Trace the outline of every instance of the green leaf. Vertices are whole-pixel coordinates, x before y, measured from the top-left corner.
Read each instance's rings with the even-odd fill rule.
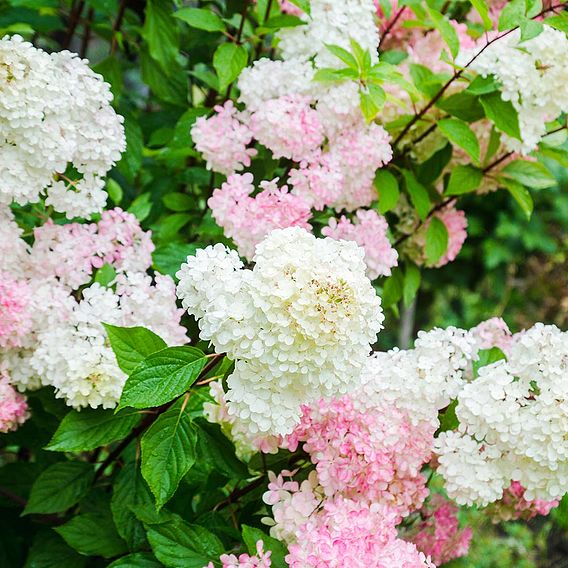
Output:
[[[419,183],[413,173],[408,170],[403,170],[403,174],[405,181],[406,189],[409,194],[413,204],[416,209],[421,220],[424,221],[430,211],[431,207],[430,199],[427,191],[425,187]]]
[[[61,537],[51,530],[45,530],[38,533],[34,539],[26,561],[25,568],[83,568],[86,563],[87,559],[81,556],[74,550],[67,545]]]
[[[434,267],[447,250],[449,237],[447,228],[443,221],[434,215],[430,220],[426,233],[426,237],[425,252],[427,264]]]
[[[247,466],[237,458],[234,446],[223,433],[219,425],[210,423],[200,418],[196,423],[198,427],[198,437],[197,450],[199,461],[218,471],[228,478],[237,478],[244,479],[250,476]]]
[[[112,200],[117,206],[121,203],[123,196],[123,191],[121,187],[114,179],[108,178],[106,182],[106,185],[105,189]]]
[[[566,168],[568,168],[568,150],[560,147],[553,147],[541,144],[539,148],[540,154],[546,157],[554,160]]]
[[[131,115],[121,110],[125,116],[125,120],[124,124],[126,143],[126,150],[117,166],[118,170],[132,183],[142,164],[142,156],[144,144],[143,139],[143,134],[141,128],[136,119]]]
[[[186,108],[188,103],[188,80],[187,73],[183,67],[176,62],[170,63],[167,73],[143,48],[140,55],[140,65],[143,82],[148,85],[156,97],[165,102],[181,107]]]
[[[225,91],[233,81],[235,81],[241,72],[246,67],[248,60],[248,55],[246,50],[243,46],[232,43],[224,43],[219,45],[214,54],[213,61],[213,65],[219,78],[219,91]]]
[[[395,176],[387,170],[379,169],[376,174],[374,180],[374,184],[379,196],[379,203],[378,201],[379,212],[383,215],[394,208],[398,202],[400,192],[398,182]]]
[[[542,164],[538,162],[532,162],[520,159],[510,162],[501,172],[501,174],[518,182],[528,187],[536,189],[543,189],[555,186],[557,182],[555,178],[549,170]]]
[[[501,11],[498,24],[498,30],[503,31],[514,28],[520,25],[526,18],[525,14],[526,10],[526,4],[525,0],[510,0]]]
[[[202,351],[193,347],[184,346],[166,348],[154,353],[141,362],[127,380],[119,404],[119,408],[130,406],[136,408],[146,408],[160,406],[170,401],[184,393],[191,387],[199,375],[207,360]]]
[[[485,111],[486,116],[492,121],[499,130],[512,137],[517,139],[521,139],[518,116],[517,112],[511,102],[502,100],[500,91],[481,96],[480,101]]]
[[[160,568],[163,566],[151,553],[145,552],[138,552],[121,558],[111,563],[107,568]]]
[[[167,347],[167,345],[163,339],[150,330],[143,327],[119,327],[109,324],[103,323],[119,366],[121,370],[127,374],[131,374],[142,361],[150,355]]]
[[[379,85],[373,84],[367,84],[367,90],[360,90],[360,104],[363,115],[368,122],[372,121],[383,107],[386,100],[386,93]]]
[[[197,440],[197,434],[196,429],[192,422],[187,405],[187,399],[180,399],[160,416],[144,434],[141,441],[142,461],[141,470],[143,476],[155,497],[157,508],[161,508],[174,494],[181,480],[195,462],[195,448]]]
[[[483,172],[477,168],[469,165],[458,165],[452,170],[449,182],[444,195],[460,195],[474,191],[479,187],[483,178]]]
[[[500,183],[507,189],[521,208],[527,218],[530,219],[534,208],[534,203],[531,195],[527,188],[520,183],[512,179],[506,178],[498,178]]]
[[[398,303],[403,296],[403,285],[404,281],[402,271],[399,267],[392,269],[392,275],[386,279],[383,289],[382,300],[383,307],[386,309]]]
[[[455,59],[459,53],[460,43],[456,30],[447,18],[442,14],[429,6],[427,6],[427,10],[435,28],[439,31],[442,38],[447,45],[453,58]]]
[[[263,34],[264,30],[268,31],[272,31],[284,28],[291,28],[306,25],[306,22],[296,16],[288,14],[280,14],[269,19],[260,27],[256,31]]]
[[[117,533],[111,517],[107,514],[90,512],[76,516],[62,526],[56,527],[53,529],[61,535],[67,544],[82,554],[89,556],[101,556],[105,558],[111,558],[123,554],[127,552],[125,543]]]
[[[155,525],[149,525],[147,533],[149,542],[155,555],[167,568],[203,568],[213,559],[217,559],[224,551],[224,546],[217,537],[206,529],[198,525],[192,525],[176,517],[170,521]]]
[[[473,95],[483,95],[495,92],[499,90],[499,85],[494,76],[490,75],[486,77],[479,75],[472,81],[464,92]]]
[[[289,0],[290,2],[299,8],[305,13],[309,15],[311,14],[311,8],[309,0]]]
[[[280,541],[274,538],[269,536],[260,529],[245,525],[242,526],[242,537],[250,555],[253,556],[257,554],[256,545],[257,541],[262,541],[264,545],[264,551],[271,551],[270,559],[272,564],[272,568],[287,568],[288,564],[286,563],[285,558],[288,553],[286,546]]]
[[[562,14],[555,15],[545,19],[543,23],[567,34],[568,34],[568,14],[565,12],[560,13]]]
[[[142,32],[142,36],[146,41],[150,55],[154,59],[161,65],[164,70],[168,70],[175,61],[179,50],[179,37],[177,27],[172,17],[172,13],[169,3],[161,0],[148,0],[146,4],[144,26]]]
[[[313,78],[314,81],[325,82],[333,82],[344,81],[348,79],[354,80],[358,79],[358,72],[352,69],[348,68],[342,69],[323,68],[316,71],[316,72]]]
[[[75,452],[90,451],[96,448],[104,446],[127,436],[130,432],[140,421],[140,413],[130,410],[115,413],[111,410],[94,409],[88,408],[80,411],[72,410],[65,416],[53,436],[46,449],[53,451],[66,452]]]
[[[415,297],[419,289],[421,281],[421,273],[419,268],[414,263],[408,263],[406,269],[404,277],[403,294],[403,301],[405,306],[409,306]]]
[[[350,52],[343,48],[338,45],[329,44],[325,44],[326,48],[334,55],[347,65],[350,68],[354,70],[358,70],[359,66],[355,57]]]
[[[164,203],[167,208],[173,211],[182,212],[190,210],[196,206],[195,199],[186,194],[177,192],[176,192],[166,194],[163,198]]]
[[[113,266],[107,263],[105,263],[101,268],[97,269],[94,281],[104,287],[106,287],[117,277],[117,273]]]
[[[177,272],[180,270],[181,264],[185,262],[188,256],[193,256],[199,247],[199,244],[187,243],[168,243],[168,244],[157,248],[153,254],[153,268],[162,273],[175,277]]]
[[[436,433],[436,435],[443,432],[454,430],[459,427],[459,420],[456,413],[456,408],[458,404],[458,400],[454,398],[448,406],[445,411],[440,418],[440,426]]]
[[[174,17],[183,21],[194,28],[210,32],[223,32],[226,28],[225,24],[219,15],[208,9],[188,8],[183,8],[173,13]]]
[[[483,349],[478,352],[478,359],[475,361],[473,361],[473,376],[476,377],[479,375],[479,369],[485,366],[490,365],[500,360],[505,360],[506,356],[500,348],[496,347],[488,349]]]
[[[92,464],[81,462],[61,462],[53,465],[46,469],[38,478],[32,488],[29,500],[24,510],[24,515],[35,513],[47,514],[65,511],[88,493],[94,477],[94,470]]]
[[[487,4],[484,0],[471,0],[471,4],[481,17],[483,24],[484,30],[490,30],[493,26],[493,22],[489,16],[489,12]]]
[[[535,20],[527,19],[522,22],[520,26],[521,34],[521,42],[527,41],[536,37],[544,31],[544,27],[542,23]]]
[[[146,531],[142,523],[136,516],[135,512],[144,508],[155,509],[154,499],[142,476],[137,461],[127,463],[120,471],[115,480],[112,487],[113,492],[110,504],[111,511],[115,525],[119,534],[126,542],[131,550],[135,550],[147,547]]]
[[[485,114],[477,96],[470,94],[465,90],[445,98],[438,102],[437,106],[448,113],[466,122],[475,122],[485,117]]]
[[[149,192],[138,196],[133,202],[127,210],[134,215],[140,222],[147,218],[151,211],[152,208],[151,195]]]
[[[464,122],[456,118],[442,119],[438,122],[438,126],[442,132],[448,139],[452,143],[462,148],[471,158],[474,162],[478,164],[480,160],[480,147],[476,136],[472,129]]]

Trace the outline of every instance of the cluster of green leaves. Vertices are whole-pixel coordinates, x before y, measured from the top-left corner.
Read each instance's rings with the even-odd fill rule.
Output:
[[[25,566],[71,568],[89,565],[97,566],[201,568],[211,561],[218,567],[220,554],[238,550],[242,541],[246,549],[255,554],[257,540],[264,540],[266,550],[272,550],[273,566],[284,568],[285,547],[262,531],[259,517],[264,511],[259,495],[265,472],[253,468],[262,461],[253,459],[251,468],[238,459],[232,445],[218,427],[204,420],[202,406],[209,398],[206,388],[195,383],[223,376],[231,367],[230,361],[218,356],[208,356],[195,347],[167,347],[161,338],[145,328],[121,328],[106,325],[108,336],[120,367],[128,376],[117,410],[72,410],[63,415],[63,409],[48,399],[52,392],[42,394],[45,410],[33,416],[37,427],[43,427],[42,412],[50,416],[49,441],[42,435],[39,450],[42,459],[33,464],[13,463],[0,468],[0,486],[10,505],[24,503],[25,534],[33,542]],[[236,509],[238,487],[252,482],[252,492]],[[29,436],[31,423],[12,436]],[[52,525],[50,530],[38,529],[38,522]],[[4,550],[4,558],[12,558],[16,552]],[[4,547],[15,545],[0,539]]]

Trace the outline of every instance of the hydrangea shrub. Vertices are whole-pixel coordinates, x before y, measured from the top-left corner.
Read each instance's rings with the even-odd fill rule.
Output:
[[[539,195],[557,186],[552,170],[568,166],[568,3],[549,1],[230,0],[217,2],[9,0],[0,10],[0,261],[0,560],[5,566],[227,568],[403,568],[477,565],[473,554],[492,523],[505,533],[554,517],[559,528],[568,526],[568,332],[546,321],[511,331],[497,306],[488,306],[484,319],[471,326],[419,324],[413,320],[418,296],[444,271],[460,282],[455,263],[467,257],[468,231],[484,234],[479,206],[515,211],[520,225],[538,213]],[[487,566],[506,566],[496,552]]]

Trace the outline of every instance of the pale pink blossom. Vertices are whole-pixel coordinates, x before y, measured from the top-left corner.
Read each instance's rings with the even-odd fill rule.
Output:
[[[374,280],[380,276],[390,276],[392,268],[398,265],[398,252],[392,246],[387,236],[388,224],[385,218],[373,210],[365,210],[361,209],[356,212],[356,219],[352,222],[343,215],[338,222],[335,218],[330,218],[328,227],[322,229],[323,235],[339,240],[349,240],[354,241],[365,250],[365,261],[367,265],[367,273],[370,279]]]
[[[233,554],[225,554],[220,557],[222,568],[271,568],[271,558],[270,560],[271,551],[264,552],[264,543],[260,539],[256,544],[257,554],[252,556],[244,554],[237,556]],[[206,568],[214,568],[214,565],[211,561]]]
[[[15,429],[26,421],[29,416],[28,407],[25,397],[17,392],[10,383],[8,376],[0,372],[0,432],[5,433]]]
[[[525,497],[525,488],[517,481],[513,481],[510,486],[504,492],[502,498],[498,501],[490,505],[487,510],[494,522],[517,520],[529,520],[538,515],[547,516],[551,510],[559,505],[559,499],[549,501],[540,499],[527,500]]]
[[[479,349],[488,349],[495,347],[501,349],[505,354],[509,353],[513,342],[513,336],[506,323],[501,317],[493,317],[479,324],[470,330],[478,343]]]
[[[289,177],[288,181],[292,188],[292,193],[302,196],[307,201],[317,210],[321,210],[326,206],[338,200],[341,194],[343,187],[344,177],[340,167],[332,161],[327,153],[319,157],[317,161],[310,163],[305,161],[301,162],[299,168],[292,169],[289,173]]]
[[[311,216],[310,204],[301,196],[289,193],[287,186],[279,188],[276,184],[277,180],[260,182],[262,191],[255,196],[251,196],[254,190],[253,177],[250,173],[231,175],[220,189],[214,191],[212,197],[208,200],[208,204],[218,225],[224,229],[225,235],[233,239],[241,255],[249,259],[254,256],[255,248],[272,230],[296,226],[310,230],[309,220]]]
[[[30,298],[31,291],[28,284],[25,280],[15,279],[8,273],[0,271],[0,348],[15,347],[20,347],[22,344],[22,340],[31,328],[31,316],[29,312]]]
[[[437,565],[445,564],[451,560],[467,555],[472,535],[472,529],[468,527],[460,530],[457,515],[458,507],[446,499],[442,495],[436,494],[420,512],[423,521],[418,525],[417,530],[408,540],[416,545],[417,549],[430,556]]]
[[[208,169],[229,175],[251,165],[251,158],[257,154],[257,150],[248,147],[252,140],[252,133],[247,123],[247,115],[238,111],[234,106],[233,102],[229,100],[223,105],[214,106],[215,114],[208,118],[199,117],[191,129],[191,135],[197,150],[202,153],[207,163]]]
[[[395,526],[397,515],[385,507],[376,504],[370,505],[337,496],[324,502],[320,511],[311,517],[300,527],[296,542],[289,545],[289,553],[285,558],[290,568],[377,568],[435,568],[429,559],[412,544],[398,538]]]
[[[420,507],[428,493],[424,477],[420,472],[422,465],[430,459],[433,437],[432,426],[421,423],[414,426],[406,415],[393,407],[379,408],[362,408],[347,395],[341,398],[328,401],[322,400],[309,406],[304,406],[301,422],[287,439],[288,448],[294,452],[300,442],[316,467],[319,482],[327,498],[339,494],[349,498],[386,504],[403,517]]]
[[[317,112],[310,105],[310,98],[299,95],[289,95],[263,102],[255,112],[251,115],[250,126],[254,136],[258,141],[272,151],[274,158],[286,157],[295,161],[307,160],[319,149],[324,140],[324,131]]]
[[[448,244],[446,252],[438,261],[435,266],[440,267],[453,261],[459,253],[467,237],[467,230],[468,223],[464,212],[455,208],[454,206],[450,205],[437,212],[435,216],[443,222],[447,229],[448,233]]]

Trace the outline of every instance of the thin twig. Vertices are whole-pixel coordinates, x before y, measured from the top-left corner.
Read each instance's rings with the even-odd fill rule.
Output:
[[[73,37],[80,20],[82,12],[84,8],[85,4],[85,0],[80,0],[76,6],[74,2],[70,15],[68,27],[67,32],[64,39],[62,43],[62,48],[67,49],[69,48]]]
[[[90,8],[88,13],[86,21],[84,25],[84,32],[80,49],[80,57],[85,59],[87,52],[88,48],[91,37],[91,27],[94,17],[94,8]]]
[[[112,56],[115,52],[118,44],[117,41],[117,35],[121,28],[125,12],[127,0],[121,0],[117,16],[112,28],[112,36],[110,53]]]
[[[403,13],[406,9],[406,6],[403,6],[396,14],[389,23],[382,34],[380,40],[381,46],[383,46],[387,37],[391,32]]]
[[[265,477],[264,475],[256,479],[246,486],[240,489],[236,487],[231,493],[228,497],[219,503],[214,507],[214,511],[220,510],[232,504],[240,498],[245,495],[253,491],[262,485],[265,481]]]

